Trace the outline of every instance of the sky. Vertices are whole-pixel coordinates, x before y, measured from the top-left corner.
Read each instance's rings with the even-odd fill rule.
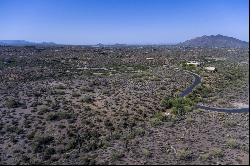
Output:
[[[206,35],[215,35],[220,34],[237,38],[245,41],[249,41],[249,4],[248,0],[0,0],[0,40],[25,40],[37,42],[47,41],[63,44],[113,44],[117,43],[130,44],[172,44],[180,42],[196,37]]]

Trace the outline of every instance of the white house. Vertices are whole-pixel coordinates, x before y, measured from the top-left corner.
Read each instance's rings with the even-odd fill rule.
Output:
[[[190,61],[185,64],[190,65],[195,65],[196,67],[200,65],[200,63],[195,61]]]
[[[206,70],[211,71],[215,71],[217,69],[214,67],[205,67]]]

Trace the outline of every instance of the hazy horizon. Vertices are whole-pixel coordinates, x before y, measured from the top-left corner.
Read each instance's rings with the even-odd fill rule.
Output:
[[[0,40],[24,40],[34,42],[52,42],[62,44],[84,45],[101,43],[106,44],[174,44],[197,37],[205,35],[215,35],[220,34],[226,36],[232,37],[249,42],[249,15],[248,0],[157,0],[121,0],[117,1],[113,0],[72,0],[62,0],[58,1],[54,0],[0,0],[0,17],[1,21],[0,32]]]

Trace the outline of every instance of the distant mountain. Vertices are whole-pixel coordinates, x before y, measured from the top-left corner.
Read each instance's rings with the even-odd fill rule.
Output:
[[[31,42],[24,40],[0,40],[0,45],[9,46],[34,46],[38,45],[45,46],[50,46],[57,45],[56,43],[50,42],[40,42],[42,43]]]
[[[206,35],[189,40],[185,41],[185,42],[177,44],[180,46],[200,47],[210,47],[227,48],[245,48],[249,47],[249,43],[232,37],[224,36],[219,34],[217,35],[206,36]]]

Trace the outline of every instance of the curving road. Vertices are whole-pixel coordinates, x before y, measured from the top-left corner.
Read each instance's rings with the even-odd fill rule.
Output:
[[[180,97],[184,97],[191,93],[195,87],[201,83],[201,77],[197,74],[194,73],[186,70],[183,71],[190,74],[194,77],[193,82],[193,83],[182,92],[181,93],[179,96]]]
[[[196,106],[196,108],[204,109],[205,110],[221,112],[234,113],[240,113],[249,112],[249,108],[219,108],[211,107],[203,105],[200,103],[199,102]],[[184,70],[186,71],[183,72],[186,72],[190,74],[194,77],[193,82],[193,83],[182,92],[181,93],[179,96],[180,97],[184,97],[191,93],[195,87],[201,83],[201,77],[199,75],[189,71]]]

